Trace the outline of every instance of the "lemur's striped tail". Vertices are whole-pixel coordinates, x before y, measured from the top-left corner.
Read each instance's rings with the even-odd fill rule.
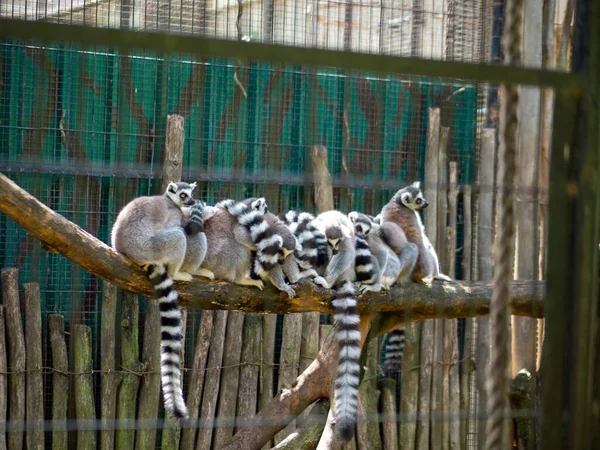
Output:
[[[165,265],[151,265],[148,269],[148,276],[153,285],[154,291],[159,304],[161,325],[161,380],[165,409],[169,415],[177,419],[183,419],[188,417],[188,413],[183,396],[181,381],[180,352],[181,348],[181,312],[177,304],[178,294],[173,288],[173,280],[168,277]]]
[[[403,352],[405,344],[405,332],[403,327],[391,331],[385,349],[383,368],[383,371],[389,376],[394,374],[400,371],[403,357]]]
[[[204,203],[200,201],[196,201],[196,204],[190,209],[190,213],[188,221],[185,227],[186,234],[190,236],[195,235],[200,232],[204,232],[204,220],[203,215]]]
[[[355,288],[352,282],[346,280],[336,291],[332,304],[335,310],[335,326],[336,338],[339,344],[339,356],[337,376],[335,382],[335,389],[334,393],[335,401],[334,415],[335,419],[335,434],[344,442],[349,441],[354,435],[358,402],[358,392],[360,381],[360,362],[361,349],[360,345],[361,337],[359,329],[360,318],[358,314]]]
[[[279,262],[279,253],[283,245],[282,237],[270,226],[264,217],[266,209],[266,204],[260,203],[261,210],[257,210],[242,202],[239,202],[230,199],[219,202],[215,207],[227,209],[228,212],[237,218],[239,224],[245,228],[248,232],[252,241],[257,248],[254,267],[258,274],[269,271],[275,267]]]
[[[315,268],[320,267],[325,265],[329,259],[326,236],[322,233],[311,223],[314,218],[312,214],[295,210],[291,210],[280,217],[288,226],[297,239],[301,249],[295,252],[295,256],[300,266],[305,269]]]
[[[355,235],[356,239],[355,250],[356,250],[355,259],[355,265],[356,281],[361,282],[370,282],[374,275],[374,266],[372,262],[372,254],[368,243],[362,234],[356,233]]]

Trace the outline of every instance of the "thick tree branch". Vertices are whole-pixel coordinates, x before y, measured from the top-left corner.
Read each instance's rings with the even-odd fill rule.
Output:
[[[5,176],[0,173],[0,210],[41,241],[48,250],[61,254],[95,275],[129,291],[147,296],[152,296],[151,286],[142,270],[130,261],[90,234],[40,202]],[[385,314],[406,315],[415,320],[444,317],[449,318],[482,316],[488,314],[492,287],[489,283],[435,282],[430,286],[411,283],[404,287],[396,287],[385,294],[369,294],[363,297],[359,306],[361,314],[380,312]],[[189,283],[177,283],[181,304],[192,309],[228,309],[262,313],[288,313],[313,311],[332,312],[330,305],[331,293],[304,280],[299,285],[296,298],[292,299],[270,287],[262,291],[221,282],[209,282],[199,279]],[[545,291],[545,283],[536,281],[514,281],[512,289],[513,295],[512,304],[513,314],[534,317],[543,317],[543,298]]]

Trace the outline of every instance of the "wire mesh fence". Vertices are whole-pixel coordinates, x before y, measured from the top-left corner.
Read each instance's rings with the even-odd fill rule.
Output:
[[[36,198],[106,243],[120,207],[135,196],[159,193],[169,115],[181,115],[186,123],[182,180],[199,180],[196,196],[212,204],[222,199],[263,195],[277,214],[295,208],[315,212],[310,148],[324,146],[333,183],[334,207],[346,212],[356,210],[376,215],[399,187],[418,179],[433,184],[439,209],[437,237],[432,239],[443,267],[453,278],[490,280],[490,259],[494,222],[493,193],[499,109],[497,87],[458,80],[409,77],[345,71],[325,66],[318,68],[156,53],[12,39],[0,42],[0,169]],[[152,332],[145,300],[120,292],[114,299],[120,321],[115,322],[116,371],[103,368],[103,309],[108,290],[105,283],[68,260],[41,247],[39,242],[4,214],[0,218],[0,268],[19,268],[19,283],[39,282],[43,338],[42,368],[44,388],[45,443],[48,448],[68,430],[69,446],[80,449],[79,431],[117,429],[115,441],[145,448],[218,448],[234,433],[234,421],[257,412],[309,364],[331,329],[331,318],[324,313],[316,323],[310,318],[188,310],[186,318],[184,387],[188,400],[195,394],[196,416],[175,432],[156,402],[153,418],[144,416],[144,396],[158,373],[148,368],[145,344]],[[105,27],[164,32],[326,49],[471,62],[501,61],[502,2],[480,1],[248,1],[182,2],[135,0],[80,2],[15,0],[0,3],[0,17]],[[438,319],[406,324],[403,368],[392,385],[379,383],[386,338],[375,339],[366,353],[365,391],[367,410],[360,419],[369,426],[356,437],[360,443],[393,439],[405,448],[480,448],[482,442],[484,371],[474,369],[485,361],[481,348],[489,344],[485,319]],[[77,326],[89,327],[92,357],[84,372],[90,376],[95,402],[91,412],[100,417],[104,382],[118,384],[119,421],[62,422],[53,430],[60,393],[52,390],[57,374],[77,379],[80,370],[57,370],[48,322],[57,314],[65,318],[67,352],[74,353]],[[510,412],[510,418],[523,418],[532,427],[539,414],[537,389],[533,383],[533,401]],[[531,152],[536,165],[534,190],[538,204],[545,192],[542,144]],[[543,245],[536,243],[528,264],[536,278],[543,274]],[[435,184],[427,179],[427,152],[440,151],[439,168]],[[65,400],[66,417],[82,418],[73,389]],[[567,1],[557,3],[554,26],[561,26]],[[536,205],[532,223],[544,229],[543,208]],[[456,192],[452,194],[448,166],[457,169]],[[449,195],[455,195],[454,223],[448,220]],[[448,254],[446,227],[456,234]],[[397,423],[396,435],[387,434],[386,423]],[[537,361],[540,342],[527,355]],[[9,431],[19,431],[21,423],[8,421]],[[432,131],[442,140],[431,150]],[[311,326],[310,345],[305,342],[307,326]],[[288,432],[276,436],[274,444],[281,442]],[[127,336],[130,329],[139,329],[139,335]],[[530,237],[541,243],[546,234]],[[543,127],[540,111],[536,130]],[[3,373],[28,373],[28,369]]]

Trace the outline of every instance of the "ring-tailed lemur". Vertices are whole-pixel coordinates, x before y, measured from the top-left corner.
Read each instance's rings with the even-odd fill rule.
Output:
[[[392,376],[401,370],[405,340],[405,334],[404,327],[400,327],[390,332],[385,348],[384,361],[382,367],[382,371],[388,376]]]
[[[378,292],[382,289],[381,281],[382,271],[378,260],[372,252],[368,240],[368,236],[371,230],[371,223],[367,216],[363,215],[359,217],[357,212],[353,211],[347,215],[354,225],[356,244],[355,270],[356,276],[356,283],[359,290],[362,293],[369,291]]]
[[[195,206],[185,207],[182,210],[185,218],[187,218],[187,229],[194,232],[187,233],[187,244],[185,256],[181,271],[205,277],[211,280],[214,280],[214,274],[210,271],[201,267],[207,252],[207,242],[206,235],[204,231],[204,222],[212,217],[216,213],[216,208],[207,205],[200,200],[196,200]]]
[[[185,224],[182,210],[183,206],[193,206],[195,202],[191,193],[197,184],[177,183],[168,183],[165,194],[161,196],[139,197],[130,202],[119,212],[111,233],[111,243],[114,248],[148,270],[148,276],[153,285],[155,294],[159,302],[161,323],[161,378],[165,409],[173,417],[180,419],[189,416],[182,394],[179,352],[181,347],[181,313],[177,304],[178,294],[173,288],[173,280],[189,281],[192,277],[189,273],[180,271],[186,254],[187,236],[199,232],[195,211],[193,220]]]
[[[338,211],[330,211],[319,214],[311,223],[326,236],[331,247],[331,257],[323,274],[328,287],[334,286],[335,292],[333,301],[335,326],[335,336],[339,345],[339,354],[337,375],[335,380],[334,405],[335,433],[341,441],[348,442],[354,435],[358,401],[358,390],[360,382],[360,372],[361,336],[359,328],[360,318],[357,308],[356,292],[354,284],[355,278],[355,238],[352,224],[346,215]]]
[[[355,224],[359,223],[363,229],[372,254],[378,260],[381,273],[381,283],[383,288],[388,290],[396,283],[402,284],[408,279],[413,269],[417,259],[418,253],[416,245],[407,242],[405,234],[399,226],[391,222],[387,222],[383,228],[380,224],[373,222],[369,216],[356,212],[350,212],[349,217]],[[388,246],[389,241],[392,245]]]
[[[428,203],[424,197],[420,187],[420,182],[416,182],[397,191],[390,201],[381,210],[382,235],[385,239],[386,222],[391,222],[400,226],[404,232],[408,242],[415,244],[418,249],[418,258],[412,274],[413,281],[429,283],[434,278],[449,280],[450,278],[440,273],[437,255],[425,233],[419,211],[427,207]]]
[[[292,284],[303,278],[313,278],[313,282],[322,286],[326,284],[325,280],[318,274],[317,269],[321,268],[327,263],[328,257],[328,246],[326,236],[315,227],[311,223],[314,218],[312,214],[293,210],[289,210],[286,214],[282,214],[280,218],[295,236],[297,241],[298,245],[294,253],[293,258],[287,258],[284,263],[284,271]]]

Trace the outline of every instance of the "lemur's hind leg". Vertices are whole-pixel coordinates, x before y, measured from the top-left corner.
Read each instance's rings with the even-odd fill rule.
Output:
[[[167,266],[167,274],[171,279],[181,281],[190,281],[193,277],[188,273],[180,271],[185,258],[186,248],[187,247],[186,236],[182,228],[178,227],[174,227],[163,231],[159,233],[152,238],[152,247],[157,261],[161,262]]]

